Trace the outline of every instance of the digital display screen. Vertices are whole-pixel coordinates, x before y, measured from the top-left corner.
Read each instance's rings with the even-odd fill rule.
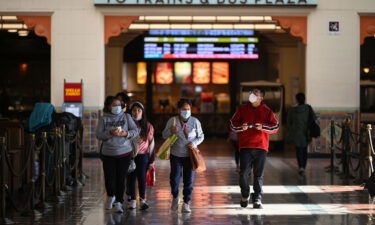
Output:
[[[174,63],[175,81],[177,83],[191,83],[191,75],[192,73],[191,62],[176,62]]]
[[[258,59],[259,57],[258,49],[257,45],[258,41],[258,37],[144,37],[144,58],[149,59]]]
[[[173,82],[173,78],[172,63],[168,62],[158,62],[156,65],[156,83],[159,84],[170,84]]]
[[[227,62],[213,62],[212,65],[212,83],[215,84],[228,84],[229,80],[229,63]]]
[[[194,62],[193,65],[193,82],[196,84],[206,84],[210,83],[210,63],[208,62]]]
[[[138,62],[137,65],[137,84],[146,84],[147,78],[147,66],[146,62]]]

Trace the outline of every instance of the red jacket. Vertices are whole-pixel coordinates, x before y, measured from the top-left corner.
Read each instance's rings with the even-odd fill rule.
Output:
[[[279,123],[271,109],[264,103],[257,107],[253,107],[251,103],[240,106],[230,121],[231,123],[231,129],[236,132],[239,132],[239,149],[244,148],[255,148],[262,149],[268,152],[269,144],[269,134],[276,133],[279,127]],[[247,130],[243,131],[242,127],[243,123],[254,124],[258,123],[262,125],[262,130],[258,130],[255,128],[248,128]]]

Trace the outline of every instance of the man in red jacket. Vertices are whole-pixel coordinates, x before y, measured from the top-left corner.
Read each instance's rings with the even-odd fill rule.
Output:
[[[250,191],[249,180],[249,174],[253,168],[253,186],[254,192],[251,196],[253,204],[253,208],[262,208],[262,204],[261,200],[262,196],[263,175],[269,144],[269,134],[276,133],[279,127],[279,124],[273,112],[267,105],[263,103],[264,91],[258,89],[254,89],[250,92],[249,99],[250,103],[240,106],[230,121],[232,130],[239,133],[240,168],[240,172],[239,185],[240,185],[242,198],[240,203],[241,207],[247,207],[249,200]]]

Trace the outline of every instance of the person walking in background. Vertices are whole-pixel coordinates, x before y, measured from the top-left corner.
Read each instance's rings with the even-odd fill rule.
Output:
[[[171,146],[170,163],[171,168],[170,175],[170,180],[171,192],[173,196],[171,207],[172,210],[177,211],[179,202],[179,186],[182,175],[183,177],[183,202],[182,212],[187,213],[191,213],[190,204],[193,189],[193,185],[195,172],[192,168],[190,157],[190,148],[196,147],[204,141],[204,135],[199,120],[191,115],[191,102],[187,99],[181,99],[178,103],[179,116],[172,117],[168,121],[165,128],[162,133],[164,140],[173,134],[177,134],[178,138],[176,142]]]
[[[139,102],[134,102],[130,109],[132,117],[140,131],[140,141],[138,144],[139,150],[137,155],[134,160],[136,165],[136,169],[128,175],[127,182],[127,190],[129,205],[130,209],[136,209],[136,179],[138,182],[138,187],[140,199],[140,209],[145,210],[149,208],[148,203],[147,205],[145,196],[146,188],[146,173],[150,165],[154,163],[155,156],[155,152],[154,150],[150,156],[150,145],[153,140],[154,136],[154,129],[152,125],[148,122],[143,104]]]
[[[296,97],[297,105],[293,107],[288,111],[287,120],[288,131],[287,136],[287,141],[295,146],[296,151],[296,155],[299,169],[299,175],[304,176],[306,168],[307,162],[307,147],[311,141],[311,137],[309,137],[308,132],[309,114],[311,110],[314,120],[316,120],[316,116],[314,112],[308,104],[305,104],[305,96],[303,93],[299,93],[294,97]]]
[[[131,112],[129,108],[131,101],[130,97],[124,92],[120,92],[118,93],[117,93],[115,97],[121,102],[121,105],[122,111],[127,113],[131,114]]]
[[[131,158],[132,146],[131,139],[137,136],[139,132],[135,123],[129,114],[122,112],[121,102],[113,96],[108,96],[105,100],[103,109],[104,115],[99,121],[96,133],[97,138],[102,141],[101,152],[101,157],[103,164],[104,175],[106,191],[108,196],[107,201],[105,204],[105,208],[109,210],[115,207],[115,211],[121,213],[123,212],[123,197],[125,189],[125,181]]]
[[[263,175],[269,144],[269,134],[276,133],[279,127],[279,124],[274,114],[270,108],[263,103],[263,99],[265,94],[262,90],[256,88],[249,92],[249,99],[250,103],[243,105],[239,107],[230,121],[232,130],[239,133],[240,165],[240,174],[239,183],[241,190],[241,199],[240,203],[241,207],[247,207],[249,200],[250,192],[249,179],[249,175],[252,169],[253,171],[253,186],[254,192],[251,196],[253,204],[253,208],[262,208],[262,197]]]

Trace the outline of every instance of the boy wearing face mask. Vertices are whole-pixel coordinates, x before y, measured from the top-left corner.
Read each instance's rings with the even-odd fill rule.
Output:
[[[250,103],[240,106],[230,121],[231,125],[231,129],[239,134],[240,167],[239,186],[240,184],[242,198],[240,203],[241,207],[247,207],[249,201],[250,193],[249,175],[252,168],[253,172],[253,185],[254,193],[251,194],[251,199],[253,204],[253,208],[262,208],[262,195],[263,175],[266,158],[269,146],[269,134],[276,133],[279,127],[279,124],[273,112],[267,105],[263,103],[264,91],[258,89],[254,89],[250,91],[249,100]]]
[[[101,157],[103,164],[106,191],[107,193],[107,201],[104,207],[109,210],[114,207],[116,212],[122,213],[123,209],[122,205],[125,188],[125,179],[130,164],[132,148],[131,139],[139,135],[139,130],[129,114],[122,112],[121,102],[113,96],[108,96],[105,101],[103,110],[104,114],[102,118],[99,121],[96,133],[97,138],[102,141],[101,152]]]
[[[178,210],[179,198],[179,185],[182,175],[184,184],[183,193],[183,202],[182,213],[190,213],[190,202],[192,194],[195,171],[192,168],[190,157],[190,148],[196,147],[204,141],[204,135],[199,120],[191,115],[191,102],[186,99],[182,99],[178,102],[179,116],[173,117],[169,119],[165,128],[162,134],[165,139],[173,134],[177,134],[178,138],[176,142],[171,146],[170,165],[171,165],[170,180],[171,192],[173,197],[171,209],[175,211]]]

